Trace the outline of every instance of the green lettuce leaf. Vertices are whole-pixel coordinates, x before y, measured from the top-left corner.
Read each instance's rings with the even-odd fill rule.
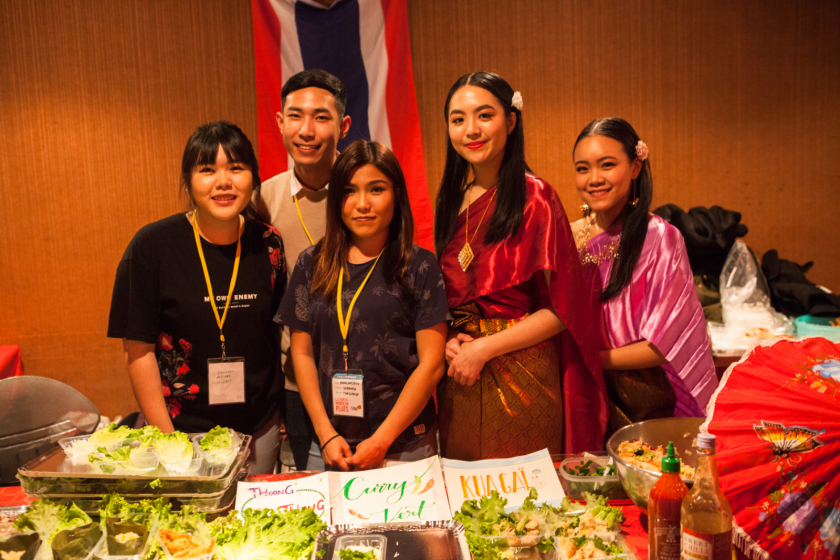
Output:
[[[203,451],[212,451],[212,450],[229,448],[232,444],[230,433],[229,429],[220,426],[216,426],[201,439],[200,446]]]
[[[186,433],[177,431],[170,434],[161,434],[155,441],[155,450],[159,458],[164,464],[168,464],[191,460],[193,457],[193,445]]]
[[[231,512],[228,516],[214,520],[210,525],[210,532],[217,539],[214,560],[260,560],[269,558],[273,560],[294,560],[311,557],[317,534],[327,526],[310,507],[296,510],[278,511],[267,509],[247,509],[242,512],[242,519],[237,518],[236,512]]]
[[[115,423],[111,423],[106,427],[96,431],[91,436],[88,441],[89,444],[98,446],[108,447],[128,438],[132,431],[128,426],[119,426]]]

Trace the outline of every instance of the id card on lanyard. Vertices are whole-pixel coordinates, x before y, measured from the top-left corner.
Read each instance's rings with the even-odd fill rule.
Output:
[[[347,339],[352,311],[359,295],[365,286],[381,256],[381,251],[352,299],[345,319],[342,307],[342,292],[344,271],[342,266],[340,271],[336,296],[337,300],[337,309],[339,324],[343,339],[343,354],[345,369],[335,369],[331,371],[332,381],[332,392],[333,416],[341,416],[361,418],[365,417],[364,375],[361,369],[348,369],[349,354]]]
[[[193,214],[192,221],[196,243],[204,274],[211,306],[220,331],[221,351],[221,357],[208,359],[208,403],[211,405],[245,403],[245,362],[244,357],[227,357],[225,350],[225,338],[223,332],[223,328],[232,298],[240,261],[241,251],[241,228],[238,239],[235,260],[228,294],[223,314],[220,318],[215,302],[209,273],[201,244],[200,236],[196,220],[197,209]]]

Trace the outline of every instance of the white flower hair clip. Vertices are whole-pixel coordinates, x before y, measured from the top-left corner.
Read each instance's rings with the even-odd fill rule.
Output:
[[[643,161],[647,159],[649,155],[649,149],[647,145],[643,141],[639,140],[637,144],[635,149],[637,157]]]
[[[512,107],[517,109],[517,110],[521,111],[523,107],[523,99],[521,93],[517,90],[513,95],[511,103]]]

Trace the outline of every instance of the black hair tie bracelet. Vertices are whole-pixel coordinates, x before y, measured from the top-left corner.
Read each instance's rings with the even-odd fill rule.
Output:
[[[323,450],[330,442],[339,437],[340,437],[340,434],[336,434],[330,438],[321,446],[320,445],[320,450],[323,451]]]

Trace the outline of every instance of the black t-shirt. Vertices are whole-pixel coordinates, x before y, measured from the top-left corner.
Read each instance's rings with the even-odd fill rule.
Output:
[[[282,380],[277,370],[278,340],[276,327],[272,320],[284,292],[286,277],[282,241],[276,231],[259,222],[246,220],[241,240],[240,266],[224,328],[227,357],[245,357],[245,404],[208,405],[207,359],[222,357],[219,330],[211,305],[191,223],[183,213],[144,226],[131,241],[118,266],[110,310],[108,336],[154,344],[166,402],[175,428],[187,432],[207,431],[218,424],[251,435],[265,424],[278,409]],[[220,318],[224,311],[236,254],[236,243],[223,246],[212,244],[201,238],[202,245]]]
[[[343,343],[334,297],[328,301],[310,292],[314,246],[300,253],[275,321],[310,334],[324,404],[333,425],[352,447],[374,433],[390,413],[409,377],[419,364],[415,333],[451,319],[441,270],[433,254],[427,250],[414,246],[406,277],[414,292],[410,300],[395,287],[389,290],[383,275],[382,262],[377,265],[355,303],[348,332],[349,368],[362,370],[364,377],[365,419],[332,416],[332,370],[344,367],[342,347]],[[397,454],[414,445],[434,423],[436,416],[433,400],[429,400],[421,414],[394,442],[388,452]],[[348,264],[350,281],[343,284],[343,313],[347,313],[351,299],[374,264],[373,260],[363,264]]]

